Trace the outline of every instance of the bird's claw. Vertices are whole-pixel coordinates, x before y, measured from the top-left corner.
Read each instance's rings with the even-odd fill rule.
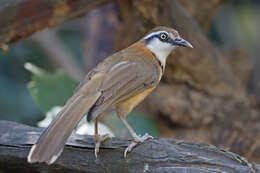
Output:
[[[97,154],[98,154],[101,143],[107,139],[111,138],[112,137],[108,134],[104,134],[106,135],[99,135],[95,137],[95,156],[97,159]]]
[[[124,158],[126,158],[128,152],[131,152],[134,147],[139,143],[143,143],[144,141],[149,139],[153,139],[153,137],[146,133],[145,135],[141,137],[139,136],[134,137],[134,138],[130,145],[125,149],[124,154]]]

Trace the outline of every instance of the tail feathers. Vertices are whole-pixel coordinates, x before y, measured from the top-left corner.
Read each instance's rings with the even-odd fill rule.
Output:
[[[92,106],[96,101],[101,94],[102,93],[97,93],[89,96],[75,95],[67,102],[65,106],[40,137],[35,145],[32,147],[28,156],[28,163],[41,162],[46,162],[47,164],[51,164],[56,161],[56,160],[62,152],[67,139],[70,135],[75,127],[85,114]]]

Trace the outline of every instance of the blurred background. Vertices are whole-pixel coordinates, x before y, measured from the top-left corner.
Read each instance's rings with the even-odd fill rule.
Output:
[[[228,0],[217,4],[208,20],[204,23],[202,19],[194,13],[193,9],[189,7],[189,1],[180,1],[179,4],[198,25],[199,30],[214,49],[213,59],[223,58],[231,68],[232,74],[237,75],[240,81],[242,90],[237,89],[235,85],[230,88],[220,82],[215,81],[208,85],[206,80],[201,80],[194,77],[189,78],[188,72],[182,73],[177,70],[183,62],[178,62],[172,59],[166,69],[166,74],[159,89],[133,112],[127,119],[139,133],[149,132],[152,136],[171,137],[194,141],[211,143],[243,155],[254,161],[260,161],[260,149],[257,137],[260,133],[258,121],[260,117],[259,105],[260,101],[260,48],[260,0]],[[54,28],[44,30],[36,33],[27,38],[9,46],[7,53],[0,52],[0,119],[13,121],[36,126],[38,122],[46,118],[46,114],[52,112],[55,107],[63,105],[85,74],[104,58],[139,38],[140,33],[134,34],[133,39],[128,39],[129,35],[133,34],[136,30],[127,29],[127,18],[123,11],[128,12],[120,3],[113,2],[92,10],[82,17],[70,20]],[[127,136],[127,132],[112,111],[110,116],[102,120],[116,136]],[[184,35],[194,46],[199,51],[206,51],[207,47],[198,44],[193,38],[197,38],[201,34],[187,35],[185,30]],[[221,69],[227,66],[216,60],[211,66],[200,61],[203,65],[197,68],[203,69],[210,66],[211,70],[217,64]],[[144,23],[145,27],[140,26],[140,22],[133,27],[140,27],[139,31],[143,32],[154,24]],[[198,76],[203,75],[203,71],[195,70]],[[189,28],[190,22],[183,21],[184,25]],[[181,50],[175,54],[185,56]],[[213,78],[219,78],[210,73],[208,74]],[[176,27],[182,28],[182,24]],[[249,131],[246,127],[252,127]],[[247,126],[242,123],[248,122]],[[170,95],[175,97],[165,97]]]

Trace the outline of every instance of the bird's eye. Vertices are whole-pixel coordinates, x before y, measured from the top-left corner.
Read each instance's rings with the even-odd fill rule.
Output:
[[[166,40],[167,39],[167,35],[165,33],[161,33],[163,34],[160,34],[160,38],[163,40]]]

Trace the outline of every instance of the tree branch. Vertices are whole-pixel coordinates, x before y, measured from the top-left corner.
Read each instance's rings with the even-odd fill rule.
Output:
[[[24,38],[30,35],[35,32],[43,29],[49,27],[53,27],[64,22],[65,20],[80,16],[93,9],[104,4],[113,1],[111,0],[76,0],[78,1],[68,0],[64,1],[64,0],[49,1],[41,0],[33,1],[35,0],[8,0],[10,1],[1,2],[0,11],[0,45],[4,45],[4,43],[12,43]]]
[[[251,173],[255,173],[260,172],[260,165],[250,163],[245,159],[233,153],[219,149],[211,145],[206,144],[186,142],[173,139],[157,139],[150,140],[138,146],[130,153],[126,159],[123,158],[123,152],[125,148],[129,143],[129,140],[123,140],[118,138],[114,138],[106,141],[102,147],[97,160],[95,159],[94,152],[94,144],[93,137],[89,136],[81,136],[74,134],[70,137],[64,151],[59,159],[53,165],[49,166],[45,164],[31,164],[27,163],[26,158],[31,145],[36,141],[43,129],[31,127],[13,122],[4,121],[0,121],[0,172],[13,172],[17,171],[22,172],[51,172],[115,172],[133,173],[144,172],[162,173],[166,172],[191,173],[212,173],[222,172],[233,173],[240,173],[244,172]]]

